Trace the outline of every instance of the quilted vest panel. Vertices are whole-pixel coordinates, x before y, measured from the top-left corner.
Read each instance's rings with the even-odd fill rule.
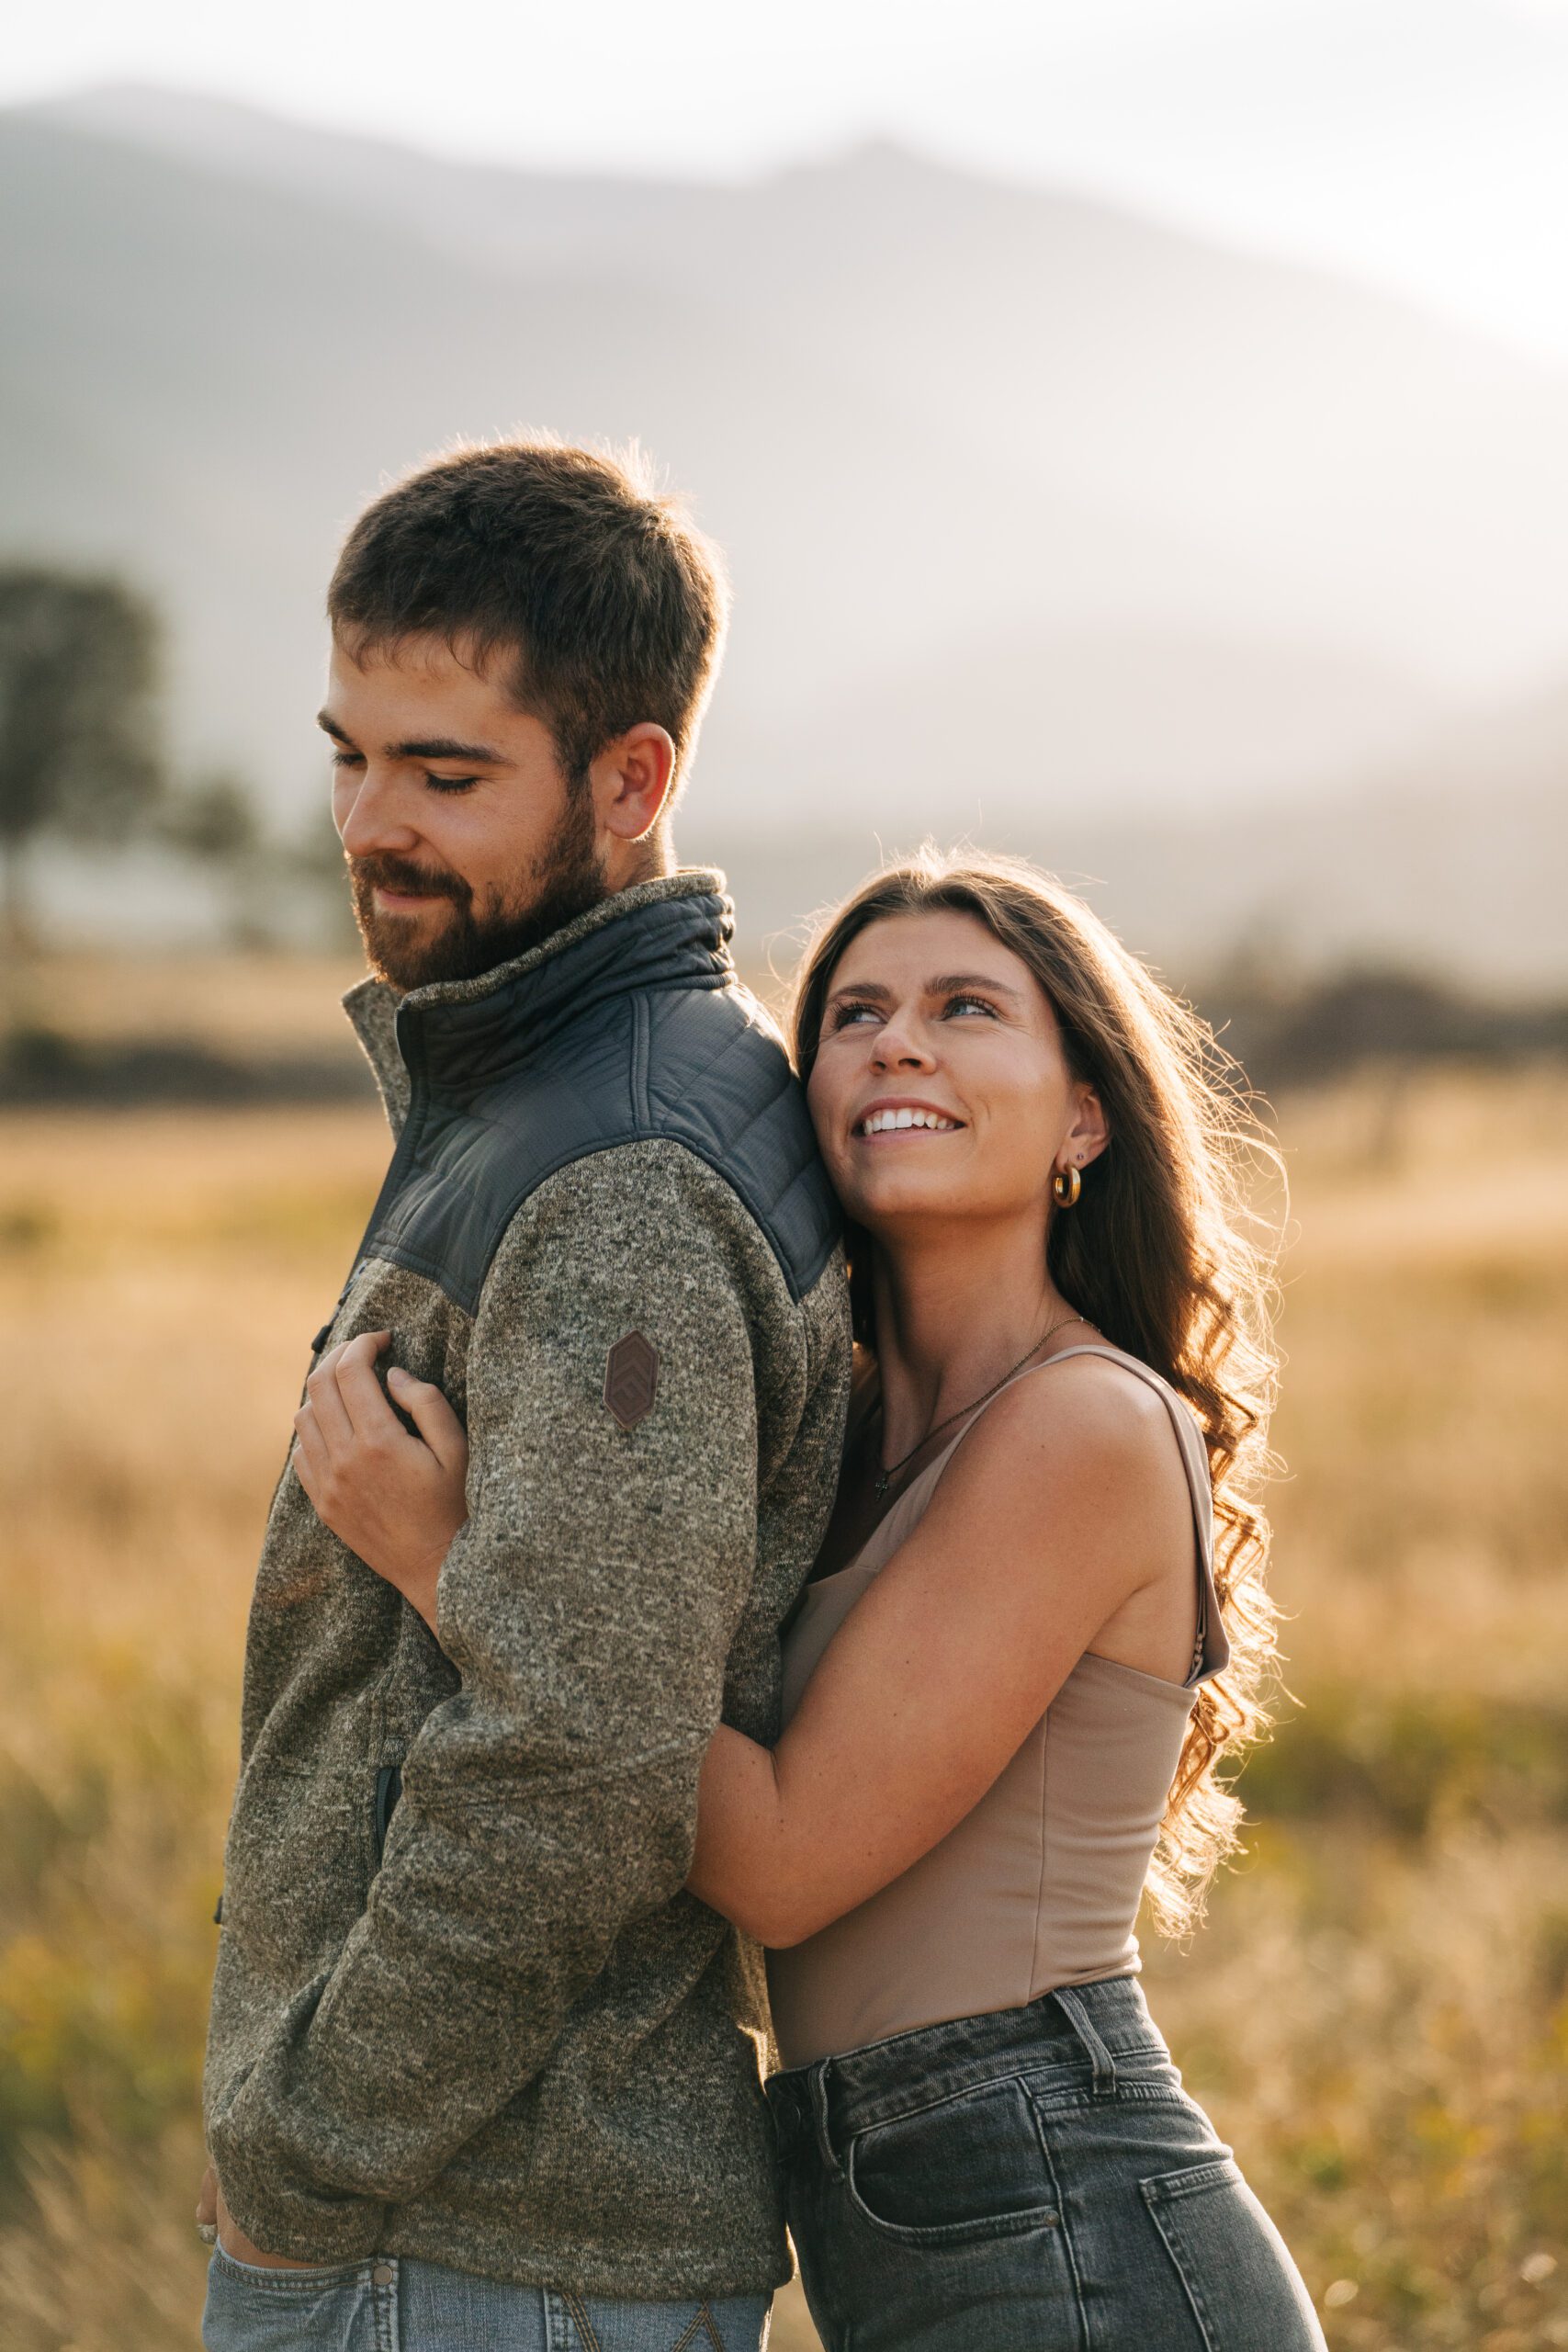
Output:
[[[383,1258],[429,1278],[469,1315],[475,1311],[493,1254],[518,1208],[544,1181],[574,1160],[624,1143],[672,1140],[702,1158],[731,1185],[771,1246],[792,1297],[798,1302],[822,1273],[840,1232],[840,1213],[818,1152],[803,1094],[777,1036],[737,978],[728,950],[728,902],[705,890],[636,908],[479,995],[456,1000],[423,990],[399,1007],[397,1041],[411,1079],[411,1103],[391,1165],[355,1260]]]

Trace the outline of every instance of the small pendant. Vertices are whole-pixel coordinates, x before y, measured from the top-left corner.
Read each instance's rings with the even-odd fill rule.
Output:
[[[875,1496],[878,1502],[885,1500],[891,1482],[887,1473],[878,1470],[875,1481]]]

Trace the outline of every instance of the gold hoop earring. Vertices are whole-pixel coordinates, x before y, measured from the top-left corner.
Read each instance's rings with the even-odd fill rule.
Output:
[[[1051,1182],[1052,1199],[1059,1208],[1071,1208],[1078,1203],[1082,1187],[1080,1172],[1077,1165],[1069,1165],[1066,1169],[1055,1170]]]

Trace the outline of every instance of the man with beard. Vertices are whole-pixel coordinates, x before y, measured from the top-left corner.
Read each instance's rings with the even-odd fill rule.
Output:
[[[672,866],[669,816],[718,662],[726,604],[715,557],[673,503],[606,457],[541,439],[457,453],[388,492],[350,532],[330,591],[334,806],[372,976],[347,998],[398,1142],[340,1302],[321,1332],[266,1533],[248,1632],[240,1776],[230,1828],[204,2098],[218,2230],[204,2334],[211,2352],[301,2346],[454,2352],[487,2346],[636,2352],[756,2344],[786,2262],[757,2068],[764,2019],[757,1953],[682,1888],[693,1848],[699,1764],[720,1717],[763,1740],[777,1736],[778,1633],[815,1554],[834,1494],[850,1349],[833,1204],[781,1042],[734,976],[722,876]],[[468,1515],[441,1568],[437,1644],[394,1589],[333,1535],[307,1492],[313,1432],[350,1426],[386,1360],[400,1446],[420,1452],[437,1388],[468,1425]]]

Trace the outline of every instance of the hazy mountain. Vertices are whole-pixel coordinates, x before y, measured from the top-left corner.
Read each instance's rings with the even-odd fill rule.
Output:
[[[191,751],[252,764],[272,793],[300,791],[315,765],[310,748],[321,588],[342,524],[383,479],[453,436],[548,421],[573,434],[641,435],[698,493],[699,510],[729,550],[741,599],[721,723],[773,713],[966,630],[1050,630],[1113,610],[1135,582],[1156,610],[1185,610],[1215,629],[1267,595],[1267,571],[1209,558],[1172,532],[1047,483],[1020,482],[1008,450],[975,451],[936,510],[921,491],[934,462],[919,418],[836,374],[830,349],[793,351],[699,284],[679,295],[625,266],[497,278],[388,224],[23,118],[0,123],[0,201],[24,229],[2,264],[9,333],[1,387],[5,508],[14,541],[116,560],[164,589],[181,640],[181,729]],[[1429,714],[1430,696],[1395,673],[1384,684],[1391,726]]]
[[[175,736],[184,761],[240,766],[289,821],[321,788],[315,734],[321,588],[342,526],[382,481],[452,438],[531,423],[648,442],[728,551],[739,594],[735,637],[683,820],[683,847],[778,873],[834,826],[857,845],[969,828],[1039,849],[1081,834],[1134,905],[1168,899],[1187,844],[1206,874],[1216,837],[1293,841],[1281,870],[1346,902],[1314,799],[1414,760],[1428,741],[1487,750],[1464,718],[1482,688],[1568,661],[1564,381],[1390,301],[1299,269],[1229,254],[1096,205],[988,186],[882,149],[739,189],[563,179],[462,167],[159,93],[114,92],[0,117],[0,201],[15,229],[0,259],[0,529],[10,547],[117,564],[161,592],[174,628]]]
[[[457,165],[367,140],[326,136],[224,104],[120,88],[57,105],[51,117],[173,156],[254,188],[310,198],[512,279],[631,274],[683,310],[694,297],[752,322],[777,367],[817,368],[930,436],[923,503],[973,495],[967,472],[979,447],[999,444],[1010,480],[1177,533],[1189,550],[1196,621],[1209,578],[1225,611],[1227,554],[1267,584],[1263,633],[1353,642],[1448,689],[1517,683],[1568,649],[1568,584],[1554,552],[1568,503],[1568,377],[1383,295],[1306,268],[1219,248],[1100,203],[987,183],[884,147],[732,189],[540,175]],[[1146,585],[1156,616],[1171,588],[1161,567],[1120,570],[1101,608],[1118,619]]]

